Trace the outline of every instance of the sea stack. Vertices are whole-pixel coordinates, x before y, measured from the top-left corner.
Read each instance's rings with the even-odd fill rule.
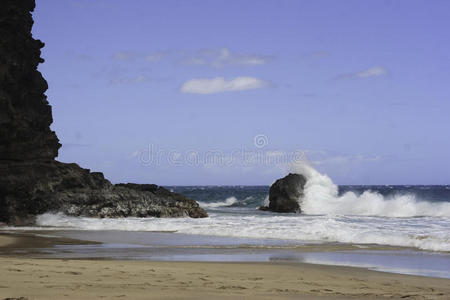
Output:
[[[34,223],[36,215],[48,212],[62,212],[69,215],[99,217],[125,217],[129,216],[144,217],[150,216],[161,217],[207,217],[206,212],[193,200],[155,185],[119,184],[113,185],[100,173],[81,168],[75,163],[62,163],[55,160],[61,145],[55,133],[49,128],[53,121],[51,108],[44,93],[48,88],[47,83],[37,68],[38,64],[43,62],[40,49],[44,46],[42,42],[33,38],[31,32],[33,21],[31,13],[35,6],[35,0],[3,0],[0,9],[0,97],[0,222],[15,225],[30,225]]]
[[[286,213],[300,213],[301,209],[300,202],[303,195],[303,190],[307,180],[304,175],[298,174],[293,174],[291,173],[283,178],[279,179],[271,185],[269,192],[269,206],[259,208],[262,210],[266,210],[275,212]]]

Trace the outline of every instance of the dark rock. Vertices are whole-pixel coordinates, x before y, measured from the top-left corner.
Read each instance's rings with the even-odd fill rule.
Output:
[[[293,212],[301,213],[301,208],[299,203],[303,194],[303,190],[307,180],[303,175],[299,174],[293,174],[291,173],[284,177],[285,178],[278,179],[275,183],[271,185],[269,192],[269,206],[260,208],[261,210],[265,210],[284,213]]]
[[[159,187],[157,185],[153,184],[142,184],[128,183],[124,184],[122,183],[120,184],[116,184],[116,186],[121,187],[131,188],[131,189],[143,191],[155,192],[157,191]]]
[[[155,185],[123,184],[114,185],[104,178],[102,173],[92,173],[88,170],[81,168],[76,164],[68,164],[55,161],[48,162],[36,161],[24,161],[7,164],[3,161],[0,165],[0,191],[0,220],[18,225],[31,225],[34,221],[34,216],[47,212],[62,212],[68,215],[96,217],[125,217],[129,216],[144,217],[148,216],[163,217],[203,217],[207,216],[204,210],[193,200]]]
[[[62,212],[69,215],[99,217],[125,217],[130,216],[145,217],[149,216],[162,217],[207,217],[206,212],[193,200],[153,184],[112,184],[99,172],[91,172],[74,164],[61,163],[55,160],[61,145],[55,133],[49,127],[53,121],[51,108],[44,93],[47,89],[47,83],[36,67],[44,60],[40,58],[40,50],[44,45],[41,41],[33,39],[31,32],[33,22],[31,12],[35,6],[34,0],[2,0],[0,7],[0,80],[0,222],[18,225],[32,225],[35,221],[35,216],[47,212]]]
[[[50,128],[52,121],[51,108],[44,93],[47,89],[47,83],[37,69],[38,64],[43,61],[40,57],[41,49],[45,44],[32,38],[31,29],[33,22],[30,11],[34,9],[34,1],[30,0],[2,0],[0,7],[0,62],[0,160],[48,159],[54,159],[57,155],[60,145],[57,136]]]

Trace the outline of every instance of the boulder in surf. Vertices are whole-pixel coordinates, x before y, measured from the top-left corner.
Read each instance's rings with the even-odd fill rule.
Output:
[[[301,208],[300,203],[303,196],[303,190],[306,183],[306,177],[300,174],[295,174],[291,173],[283,178],[279,179],[272,184],[269,191],[269,205],[259,208],[262,210],[266,210],[275,212],[286,213],[301,213]]]

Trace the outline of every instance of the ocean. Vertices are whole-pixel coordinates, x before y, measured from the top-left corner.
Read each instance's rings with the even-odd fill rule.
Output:
[[[327,176],[310,167],[303,167],[299,172],[307,177],[303,198],[299,200],[303,213],[276,213],[258,210],[260,206],[268,204],[269,186],[170,186],[166,188],[195,199],[209,214],[209,218],[125,218],[109,219],[77,217],[49,213],[38,216],[36,227],[10,227],[3,230],[33,231],[40,235],[72,238],[81,240],[101,242],[99,244],[61,245],[36,252],[38,257],[70,258],[105,258],[143,260],[198,261],[266,261],[301,262],[362,267],[381,271],[450,278],[450,185],[430,185],[338,186]]]
[[[261,211],[257,209],[268,202],[269,186],[172,186],[167,188],[197,200],[200,205],[208,211],[209,218],[200,219],[182,218],[141,218],[105,219],[70,217],[59,214],[45,214],[38,217],[38,225],[48,227],[66,229],[70,228],[85,230],[107,230],[173,232],[184,234],[255,239],[271,239],[273,243],[306,244],[340,243],[344,244],[377,245],[408,247],[429,251],[450,251],[450,186],[417,185],[411,186],[338,186],[327,176],[310,167],[299,170],[308,177],[301,203],[303,214],[284,214]]]

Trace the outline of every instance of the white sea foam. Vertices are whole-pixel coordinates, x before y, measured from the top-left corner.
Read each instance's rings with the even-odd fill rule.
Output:
[[[67,228],[71,229],[92,230],[160,231],[175,231],[180,233],[250,238],[290,240],[313,243],[335,242],[355,244],[374,244],[409,247],[437,251],[450,251],[450,204],[443,202],[427,202],[408,194],[385,197],[376,192],[366,191],[359,195],[351,191],[339,196],[337,187],[328,176],[320,173],[308,165],[297,165],[294,171],[305,175],[308,179],[305,187],[302,208],[305,214],[275,214],[255,211],[247,214],[231,212],[223,213],[213,209],[231,206],[238,201],[235,197],[231,197],[222,202],[200,203],[202,207],[212,209],[209,218],[198,219],[184,218],[129,218],[109,219],[70,217],[60,214],[44,214],[37,218],[38,229]]]
[[[394,217],[404,217],[425,216],[450,217],[450,203],[446,202],[429,202],[418,199],[412,194],[397,195],[386,198],[382,195],[376,192],[366,191],[359,195],[353,192],[348,192],[338,197],[338,188],[328,176],[320,173],[309,165],[302,163],[293,166],[292,172],[305,175],[307,179],[305,186],[303,199],[300,199],[303,212],[307,214],[349,215],[377,216]]]
[[[235,204],[238,200],[233,196],[228,198],[224,201],[220,202],[213,202],[209,203],[203,202],[198,201],[199,205],[203,208],[215,208],[233,206],[231,205]]]
[[[326,242],[336,242],[356,244],[375,244],[410,247],[415,247],[420,249],[438,251],[450,251],[450,218],[423,217],[419,218],[391,218],[360,216],[336,216],[280,215],[265,214],[259,215],[235,215],[212,213],[209,218],[198,219],[184,218],[135,218],[109,219],[70,217],[60,214],[45,214],[38,217],[36,222],[41,226],[56,226],[60,228],[69,228],[87,230],[115,230],[138,231],[175,231],[180,233],[237,237],[290,240],[297,240],[301,242],[321,243]]]

